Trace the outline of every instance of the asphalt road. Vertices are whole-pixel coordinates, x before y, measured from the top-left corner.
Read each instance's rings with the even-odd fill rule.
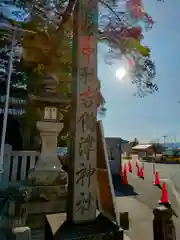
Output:
[[[158,205],[158,201],[161,197],[161,190],[157,187],[153,185],[154,178],[153,169],[153,163],[144,163],[144,180],[136,176],[136,168],[135,164],[136,160],[135,156],[132,161],[133,163],[133,173],[128,173],[128,179],[129,185],[123,185],[119,180],[118,176],[114,180],[114,184],[116,195],[116,203],[118,211],[123,212],[129,212],[130,228],[126,232],[129,237],[134,240],[144,239],[149,240],[153,240],[153,233],[152,222],[154,217],[152,212],[154,208]],[[161,183],[165,182],[167,185],[168,194],[170,202],[175,214],[173,218],[176,230],[176,236],[179,240],[180,232],[180,197],[178,198],[180,191],[180,165],[172,164],[155,164],[155,168],[159,173]],[[127,165],[127,160],[122,163],[126,163]]]
[[[160,179],[162,179],[162,181],[172,181],[173,184],[179,194],[180,194],[180,164],[174,164],[156,163],[152,163],[144,162],[144,173],[145,179],[147,179],[153,181],[153,169],[155,168],[156,171],[158,171]],[[135,157],[134,155],[132,159],[133,165],[135,168],[135,163],[137,159],[136,155]],[[123,162],[127,163],[127,160]],[[142,164],[143,166],[143,163]]]

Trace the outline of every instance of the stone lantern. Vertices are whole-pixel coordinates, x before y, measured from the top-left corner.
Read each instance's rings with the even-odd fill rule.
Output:
[[[67,180],[67,174],[63,170],[60,162],[57,157],[57,138],[59,134],[63,127],[63,114],[64,110],[70,103],[70,99],[62,94],[57,93],[57,80],[51,76],[47,76],[39,88],[39,92],[35,94],[30,96],[31,100],[37,108],[40,117],[40,121],[37,121],[37,129],[39,130],[41,138],[41,153],[38,161],[33,171],[30,171],[28,178],[38,185],[49,185],[60,184],[57,182],[65,183]]]

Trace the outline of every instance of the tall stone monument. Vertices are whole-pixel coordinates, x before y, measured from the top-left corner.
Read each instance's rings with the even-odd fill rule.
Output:
[[[97,144],[96,128],[97,110],[96,96],[98,92],[97,73],[97,38],[96,40],[97,32],[97,0],[88,1],[78,1],[76,5],[74,20],[73,70],[73,102],[74,106],[73,119],[71,129],[71,142],[70,155],[73,161],[70,161],[69,184],[69,200],[67,217],[75,223],[82,223],[92,221],[96,219],[96,194],[97,190],[96,181]]]
[[[72,89],[73,93],[71,128],[68,170],[69,181],[68,188],[68,199],[67,218],[65,222],[62,221],[62,216],[54,216],[54,221],[51,216],[47,216],[47,225],[46,227],[47,239],[112,239],[120,239],[118,226],[113,223],[107,218],[100,214],[97,217],[97,178],[96,174],[97,166],[97,135],[96,131],[97,111],[97,106],[96,99],[98,93],[97,68],[97,56],[98,4],[98,0],[77,0],[74,12],[74,28],[73,51],[73,80],[73,85]],[[57,229],[57,224],[61,225],[59,229]]]

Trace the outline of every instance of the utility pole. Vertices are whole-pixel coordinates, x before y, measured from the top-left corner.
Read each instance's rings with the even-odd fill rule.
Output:
[[[168,136],[167,135],[163,135],[162,137],[164,140],[164,145],[165,147],[166,139]]]
[[[11,48],[11,50],[9,58],[8,75],[7,80],[6,93],[6,97],[4,111],[3,125],[2,130],[1,142],[0,155],[0,169],[1,173],[3,171],[3,167],[4,151],[5,146],[6,132],[7,127],[8,113],[9,104],[10,86],[11,78],[13,66],[14,49],[15,41],[16,32],[14,29],[13,34]]]
[[[6,97],[5,101],[4,112],[3,123],[1,140],[0,153],[0,178],[1,180],[1,175],[3,172],[3,165],[4,153],[6,134],[7,126],[8,114],[9,102],[10,92],[11,78],[13,67],[14,50],[16,39],[16,34],[19,32],[26,32],[31,34],[35,34],[35,32],[33,31],[26,30],[19,28],[14,27],[11,25],[4,22],[3,22],[1,23],[0,24],[0,28],[10,30],[14,31],[13,32],[13,34],[11,42],[11,49],[9,59],[8,73],[6,87]]]

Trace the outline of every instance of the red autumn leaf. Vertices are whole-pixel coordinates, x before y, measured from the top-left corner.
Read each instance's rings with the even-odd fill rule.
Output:
[[[141,0],[128,0],[126,6],[127,4],[127,7],[129,10],[132,16],[136,18],[143,18],[145,12],[142,6]]]

